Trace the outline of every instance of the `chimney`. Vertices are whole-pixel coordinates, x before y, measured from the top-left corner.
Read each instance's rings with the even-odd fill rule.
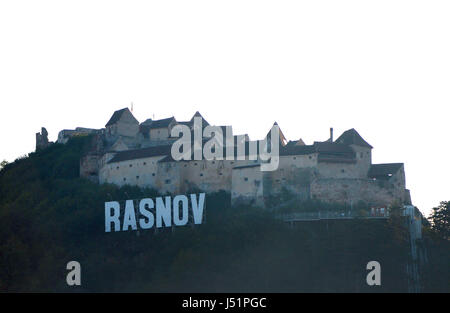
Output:
[[[330,142],[333,142],[333,129],[331,126],[330,131]]]

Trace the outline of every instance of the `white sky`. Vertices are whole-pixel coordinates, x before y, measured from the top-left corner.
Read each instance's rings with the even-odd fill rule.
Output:
[[[336,139],[345,129],[355,128],[373,147],[373,163],[404,162],[408,187],[411,191],[413,203],[426,214],[441,201],[450,199],[449,167],[450,41],[450,1],[244,1],[111,1],[0,1],[0,159],[10,160],[34,150],[35,134],[44,125],[49,132],[50,140],[56,140],[58,131],[79,126],[102,128],[115,110],[134,104],[134,114],[141,122],[154,114],[157,119],[174,115],[179,120],[187,120],[198,109],[211,124],[234,126],[234,133],[248,133],[252,139],[262,138],[276,119],[288,140],[303,138],[307,144],[328,138],[330,127],[334,127]]]

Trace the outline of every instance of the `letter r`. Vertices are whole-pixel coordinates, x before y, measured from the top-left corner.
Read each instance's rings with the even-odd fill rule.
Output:
[[[114,223],[114,231],[120,231],[120,224],[119,220],[120,212],[120,204],[116,201],[112,201],[110,202],[105,202],[105,232],[111,232],[111,223]],[[113,209],[114,213],[115,214],[111,215],[111,209]]]

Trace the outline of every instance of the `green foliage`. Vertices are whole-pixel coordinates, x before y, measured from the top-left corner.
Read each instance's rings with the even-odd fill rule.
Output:
[[[156,191],[128,186],[100,185],[79,178],[79,159],[89,144],[90,137],[72,138],[65,146],[56,144],[6,165],[0,174],[0,291],[49,291],[70,292],[75,291],[120,292],[137,291],[162,292],[166,291],[213,292],[225,291],[242,292],[313,292],[348,291],[352,292],[406,291],[405,266],[408,244],[404,226],[386,221],[304,222],[293,228],[274,217],[274,212],[250,207],[230,208],[230,193],[222,192],[207,195],[204,224],[170,229],[108,233],[104,232],[104,201],[136,199],[157,196]],[[371,259],[382,263],[383,282],[381,287],[369,287],[365,282],[367,272],[365,266]],[[73,259],[81,263],[82,270],[82,287],[70,287],[66,285],[66,264]],[[302,204],[306,210],[320,203]],[[319,204],[325,208],[332,210],[332,205]]]
[[[0,170],[1,170],[9,163],[5,160],[4,159],[1,163],[0,161]]]
[[[439,206],[432,209],[432,213],[429,219],[431,225],[431,229],[441,238],[446,240],[450,240],[450,201],[442,201]]]

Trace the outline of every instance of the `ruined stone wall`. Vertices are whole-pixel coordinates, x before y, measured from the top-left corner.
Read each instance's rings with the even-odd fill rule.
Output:
[[[94,182],[99,182],[99,163],[101,158],[102,157],[97,154],[87,154],[80,159],[80,177],[86,178]]]
[[[43,149],[49,146],[48,135],[48,133],[45,127],[42,127],[40,133],[36,133],[36,151]]]

